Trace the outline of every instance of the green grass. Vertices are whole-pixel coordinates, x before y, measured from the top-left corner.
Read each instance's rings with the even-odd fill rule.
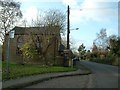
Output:
[[[69,67],[55,66],[47,66],[33,65],[26,65],[28,64],[22,65],[13,63],[11,64],[10,65],[10,79],[13,79],[25,76],[33,75],[38,74],[48,73],[59,72],[65,72],[77,70],[77,68]],[[6,68],[7,66],[5,62],[2,62],[2,80],[7,80]]]

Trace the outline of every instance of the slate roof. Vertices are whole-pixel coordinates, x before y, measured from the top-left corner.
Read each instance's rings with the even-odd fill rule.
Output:
[[[47,33],[51,34],[49,33],[54,34],[57,32],[54,30],[58,29],[58,26],[57,28],[55,27],[50,28],[52,27],[16,27],[18,26],[15,27],[11,30],[15,30],[15,35],[25,35],[29,33],[27,32],[31,32],[35,34],[42,34],[46,33],[49,34]],[[56,31],[58,32],[60,31]]]
[[[16,27],[11,30],[15,30],[15,35],[21,35],[25,34],[24,35],[28,33],[26,32],[30,32],[28,31],[33,32],[36,34],[38,34],[45,31],[45,28],[43,27]]]

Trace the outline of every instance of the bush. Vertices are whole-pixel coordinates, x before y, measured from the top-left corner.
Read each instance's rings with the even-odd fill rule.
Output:
[[[120,57],[116,57],[114,61],[113,60],[112,65],[119,66],[120,66]]]
[[[107,57],[103,59],[98,58],[94,58],[89,61],[91,61],[99,63],[112,65],[114,59],[111,57]]]
[[[34,46],[28,43],[25,43],[22,47],[21,49],[23,57],[25,62],[28,62],[29,60],[33,60],[37,57],[36,54],[37,56],[37,51],[36,51]]]

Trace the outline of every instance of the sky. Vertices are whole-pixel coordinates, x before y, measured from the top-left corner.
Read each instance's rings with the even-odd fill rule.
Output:
[[[72,46],[76,48],[76,50],[78,49],[79,45],[81,45],[83,42],[86,47],[86,49],[91,49],[93,42],[93,40],[98,36],[95,34],[99,33],[102,28],[106,28],[107,32],[108,37],[109,36],[113,34],[118,35],[118,4],[119,0],[19,0],[17,1],[21,2],[21,9],[23,13],[23,18],[27,20],[29,22],[36,17],[38,11],[38,9],[40,13],[41,13],[46,10],[53,9],[57,9],[63,11],[66,15],[67,16],[67,5],[71,6],[70,7],[70,30],[71,28],[70,35],[70,39],[73,43],[73,45]],[[79,28],[79,30],[72,30],[76,28]]]

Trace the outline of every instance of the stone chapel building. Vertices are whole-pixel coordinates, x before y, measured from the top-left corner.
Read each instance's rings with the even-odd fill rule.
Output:
[[[60,57],[59,52],[59,47],[61,43],[60,28],[56,26],[50,26],[52,27],[46,26],[42,26],[44,27],[13,27],[15,28],[11,29],[15,31],[14,37],[15,38],[11,39],[10,46],[10,60],[13,62],[19,62],[24,59],[22,58],[24,57],[22,57],[20,49],[24,43],[25,44],[28,40],[29,42],[28,34],[29,36],[29,32],[30,33],[34,34],[34,38],[35,36],[37,39],[37,37],[42,39],[42,43],[37,43],[40,44],[41,44],[42,49],[45,49],[46,47],[49,43],[49,42],[53,42],[52,43],[48,49],[47,54],[48,56],[55,57],[55,58]],[[4,58],[4,60],[7,60],[7,54],[8,40],[8,36],[10,35],[6,34],[5,43]],[[61,58],[60,60],[62,60]]]

